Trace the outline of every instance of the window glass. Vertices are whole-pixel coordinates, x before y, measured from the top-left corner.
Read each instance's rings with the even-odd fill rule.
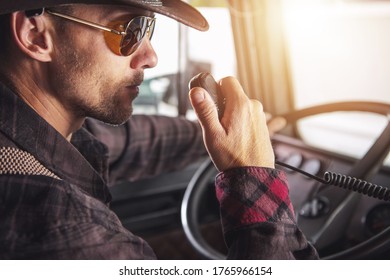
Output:
[[[159,114],[173,116],[178,116],[178,94],[188,95],[188,90],[185,88],[180,91],[180,87],[177,75],[179,72],[189,78],[201,71],[206,71],[211,72],[216,79],[231,75],[236,75],[236,68],[234,46],[229,12],[226,6],[226,1],[195,1],[195,5],[200,5],[198,8],[208,21],[210,25],[210,29],[206,32],[201,32],[191,28],[184,27],[173,20],[166,17],[157,15],[156,28],[152,41],[152,44],[159,58],[158,65],[154,68],[145,70],[145,80],[140,89],[140,94],[135,103],[134,114]],[[187,117],[191,119],[196,118],[190,107],[187,113]],[[207,8],[203,6],[207,4]]]
[[[159,114],[171,116],[177,116],[177,96],[175,92],[177,83],[175,74],[178,72],[179,66],[179,25],[176,21],[160,15],[156,15],[156,25],[154,34],[152,40],[152,45],[156,52],[158,57],[158,62],[157,67],[145,70],[145,78],[143,83],[140,88],[140,95],[135,99],[134,106],[134,114]]]
[[[390,28],[390,2],[384,1],[330,1],[284,0],[284,10],[287,45],[296,108],[302,108],[320,104],[343,101],[369,101],[390,103],[390,39],[388,35]],[[299,131],[304,140],[313,145],[317,146],[358,158],[362,157],[387,123],[388,118],[366,113],[339,113],[320,116],[303,121],[299,125]],[[390,164],[389,156],[386,164]]]

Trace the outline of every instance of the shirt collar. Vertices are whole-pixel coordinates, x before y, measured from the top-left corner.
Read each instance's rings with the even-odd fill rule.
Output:
[[[78,186],[82,190],[106,203],[110,201],[111,199],[106,183],[108,171],[108,152],[106,146],[99,142],[83,128],[78,131],[73,135],[71,143],[69,142],[29,106],[7,87],[0,83],[0,130],[22,149],[30,153],[47,168],[64,180],[70,183]]]

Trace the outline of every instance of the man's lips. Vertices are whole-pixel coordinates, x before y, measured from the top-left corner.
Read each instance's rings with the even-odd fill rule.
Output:
[[[132,81],[129,80],[127,85],[125,86],[126,90],[131,96],[134,99],[138,96],[140,91],[140,87],[144,79],[143,73],[140,73],[136,75],[135,74],[134,79],[130,80]]]
[[[127,86],[126,88],[129,93],[134,96],[134,98],[138,96],[140,87],[138,86],[140,85],[129,85],[131,86]]]

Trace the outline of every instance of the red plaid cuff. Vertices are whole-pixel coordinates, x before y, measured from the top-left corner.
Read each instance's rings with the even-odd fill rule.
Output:
[[[241,168],[237,168],[226,171],[219,174],[216,179],[216,192],[221,208],[221,215],[224,231],[228,232],[237,228],[263,222],[273,222],[285,220],[294,220],[294,211],[290,199],[287,181],[284,172],[275,169],[258,167],[245,167]]]

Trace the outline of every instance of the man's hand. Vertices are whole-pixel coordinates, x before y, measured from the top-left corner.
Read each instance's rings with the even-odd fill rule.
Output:
[[[201,88],[195,88],[190,91],[190,99],[193,107],[197,115],[203,131],[205,145],[217,169],[221,171],[236,167],[251,166],[269,167],[274,169],[274,155],[267,126],[267,120],[261,103],[256,100],[250,100],[245,94],[240,84],[235,78],[228,77],[223,79],[219,83],[221,90],[220,90],[226,101],[225,106],[225,111],[223,117],[219,120],[216,106],[207,92]],[[281,129],[278,121],[271,124],[273,131]]]

